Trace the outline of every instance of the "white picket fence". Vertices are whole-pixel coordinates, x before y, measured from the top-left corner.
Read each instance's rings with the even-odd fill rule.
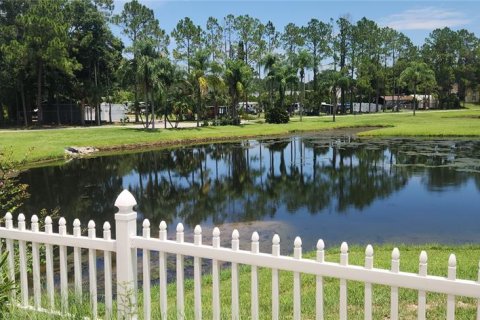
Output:
[[[135,198],[125,189],[117,199],[115,205],[120,211],[115,215],[116,239],[111,239],[110,225],[107,221],[103,226],[103,238],[96,238],[94,221],[88,222],[88,236],[81,236],[80,220],[73,221],[73,235],[67,234],[66,222],[63,218],[59,220],[59,233],[52,233],[52,219],[46,217],[44,231],[40,231],[37,216],[31,218],[31,229],[27,231],[24,214],[18,216],[18,227],[14,228],[11,213],[6,214],[4,227],[0,226],[0,236],[9,254],[7,270],[10,279],[19,282],[20,291],[19,304],[23,307],[46,312],[67,312],[69,300],[69,291],[72,287],[75,297],[82,299],[82,249],[88,249],[88,270],[90,307],[94,318],[98,318],[97,269],[97,251],[103,252],[104,266],[104,295],[105,313],[99,316],[104,318],[135,319],[143,312],[143,319],[152,318],[151,283],[151,252],[158,252],[159,284],[160,295],[159,301],[162,318],[167,318],[167,254],[176,255],[176,316],[183,319],[185,314],[184,283],[184,260],[186,255],[194,258],[194,309],[195,319],[202,319],[202,259],[210,259],[212,263],[212,304],[213,319],[225,318],[220,313],[220,262],[231,262],[231,319],[239,319],[240,314],[239,295],[239,265],[251,265],[251,319],[258,319],[263,312],[259,308],[258,283],[258,267],[271,268],[271,319],[281,319],[279,303],[279,270],[293,271],[293,319],[301,319],[301,274],[316,275],[316,319],[323,319],[324,309],[324,277],[340,278],[340,290],[339,319],[347,319],[347,280],[359,281],[365,284],[364,312],[366,319],[372,319],[372,284],[391,286],[391,319],[399,319],[399,288],[418,289],[418,319],[426,319],[426,292],[433,292],[447,294],[447,319],[455,319],[455,296],[471,297],[477,299],[477,320],[480,320],[480,282],[456,279],[456,255],[451,255],[448,262],[448,278],[427,275],[427,254],[423,251],[419,256],[419,274],[400,272],[399,250],[395,248],[392,253],[391,271],[373,268],[373,247],[368,245],[365,252],[365,267],[348,264],[348,247],[346,243],[341,244],[340,264],[324,261],[324,244],[322,240],[318,240],[316,261],[302,258],[302,243],[299,237],[295,238],[293,257],[280,255],[280,239],[277,234],[273,237],[271,253],[261,253],[259,249],[259,236],[256,231],[251,236],[251,251],[239,250],[239,233],[235,229],[232,234],[231,248],[220,247],[220,229],[214,228],[212,246],[202,244],[202,231],[200,225],[194,229],[194,243],[184,242],[184,229],[182,224],[177,224],[175,240],[168,240],[166,222],[160,222],[159,238],[151,238],[149,220],[143,220],[143,236],[137,236],[137,215],[133,208],[136,204]],[[138,275],[137,250],[142,250],[142,269],[143,310],[137,309]],[[74,280],[68,281],[68,262],[73,259]],[[17,252],[19,277],[16,276],[14,252]],[[55,310],[55,298],[59,294],[61,310]],[[44,266],[40,258],[40,250],[45,250]],[[58,249],[59,257],[54,257],[54,247]],[[67,251],[67,247],[73,248],[73,257]],[[55,284],[59,272],[59,290]],[[41,301],[42,295],[47,297],[47,303]],[[112,252],[115,256],[115,267],[112,263]],[[32,274],[27,273],[30,262]],[[113,310],[115,296],[117,308]]]

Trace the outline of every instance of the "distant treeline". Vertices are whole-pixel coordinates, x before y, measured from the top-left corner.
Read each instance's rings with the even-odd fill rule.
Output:
[[[289,23],[279,31],[271,21],[262,21],[249,15],[227,16],[221,19],[210,17],[205,26],[196,25],[189,17],[182,18],[170,33],[162,29],[152,10],[135,0],[126,3],[119,15],[113,15],[113,0],[0,0],[0,125],[22,125],[59,123],[61,107],[52,110],[58,115],[46,117],[45,109],[49,106],[77,105],[80,122],[84,123],[84,109],[87,104],[99,110],[101,102],[130,103],[138,121],[149,127],[153,114],[167,116],[177,121],[191,116],[200,121],[210,115],[208,105],[216,110],[227,105],[227,123],[238,123],[240,102],[256,101],[270,122],[281,122],[289,106],[299,102],[303,112],[319,108],[322,100],[339,107],[342,113],[351,112],[352,102],[378,102],[380,96],[419,93],[437,96],[440,107],[457,107],[468,91],[478,88],[480,76],[480,41],[474,34],[466,30],[435,29],[420,47],[414,46],[406,35],[389,27],[381,27],[365,17],[355,23],[346,17],[324,22],[313,18],[304,26]],[[129,41],[129,47],[112,34],[111,24],[119,25]],[[95,123],[101,124],[98,115]]]

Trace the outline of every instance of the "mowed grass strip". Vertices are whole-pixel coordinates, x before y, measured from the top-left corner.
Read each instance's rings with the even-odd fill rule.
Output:
[[[477,281],[480,256],[480,245],[461,245],[455,246],[431,244],[432,245],[399,245],[400,255],[400,271],[418,273],[419,255],[422,250],[426,250],[428,255],[428,275],[447,276],[449,254],[455,253],[457,260],[457,279]],[[280,303],[280,319],[293,319],[293,276],[291,272],[280,271],[279,299]],[[271,269],[259,268],[259,307],[260,319],[271,319]],[[339,319],[339,279],[324,278],[324,303],[325,319]],[[348,281],[348,319],[364,319],[364,283]],[[301,274],[302,294],[301,299],[302,307],[302,319],[315,319],[315,276]],[[251,283],[250,266],[241,266],[239,279],[240,315],[242,319],[250,319],[251,301],[250,287]],[[373,285],[373,319],[390,319],[390,287]],[[399,319],[417,319],[418,291],[406,289],[399,289]],[[231,319],[231,276],[229,266],[225,265],[221,269],[220,279],[221,319]],[[446,319],[446,295],[427,292],[427,319]],[[202,279],[202,313],[204,319],[212,319],[212,278],[210,274],[205,274]],[[477,302],[474,298],[456,297],[456,319],[475,319]],[[374,245],[374,267],[389,270],[391,265],[391,254],[394,244]],[[86,294],[80,304],[76,302],[72,291],[69,311],[73,318],[82,318],[90,315],[89,299]],[[185,319],[194,319],[194,286],[193,279],[185,279]],[[55,316],[31,311],[27,311],[12,307],[10,319],[64,319],[62,315]],[[170,283],[167,288],[168,300],[168,319],[177,319],[176,302],[176,283]],[[351,246],[349,250],[349,264],[363,266],[365,257],[365,246]],[[159,286],[153,286],[151,294],[152,308],[152,319],[160,319],[159,298]],[[339,262],[339,248],[327,248],[325,260],[331,262]],[[139,293],[139,319],[143,319],[143,296],[140,288]],[[315,259],[315,252],[305,253],[304,258]],[[104,304],[99,300],[98,309],[101,315],[104,311]],[[175,270],[175,265],[170,265],[171,270]],[[152,266],[159,263],[152,260]],[[41,305],[47,305],[46,299]],[[186,264],[192,262],[187,259]],[[152,276],[159,276],[152,272]],[[29,302],[33,305],[33,299]],[[60,308],[58,302],[56,307]]]
[[[457,278],[477,281],[480,256],[480,245],[449,246],[443,245],[424,245],[420,246],[400,245],[400,271],[418,273],[419,257],[421,250],[426,250],[428,255],[428,274],[446,277],[448,268],[448,258],[451,253],[455,253],[457,258]],[[280,270],[280,319],[293,319],[293,273]],[[324,301],[325,319],[339,319],[339,279],[324,278]],[[271,269],[259,268],[259,301],[260,319],[271,319]],[[348,281],[348,319],[364,319],[364,283]],[[311,275],[301,275],[302,289],[302,319],[315,319],[315,277]],[[390,287],[373,285],[373,319],[390,319]],[[240,316],[244,319],[250,319],[251,302],[250,288],[251,284],[250,267],[244,265],[240,270],[239,286],[240,298]],[[417,313],[418,291],[406,289],[399,289],[399,315],[401,319],[417,319]],[[231,319],[231,280],[230,271],[227,266],[221,273],[221,307],[222,319]],[[427,319],[446,319],[446,295],[431,293],[427,293]],[[456,319],[473,319],[476,315],[477,300],[458,296],[456,302]],[[212,319],[212,280],[210,275],[205,275],[202,282],[202,301],[204,318]],[[389,270],[391,265],[391,253],[394,245],[374,246],[374,267]],[[185,319],[194,319],[194,311],[193,280],[189,279],[185,282]],[[363,266],[365,257],[365,246],[354,246],[350,248],[349,259],[350,264]],[[168,289],[169,309],[169,318],[176,319],[176,307],[175,303],[176,291],[176,284],[170,284]],[[340,251],[336,248],[326,250],[325,260],[331,262],[339,262]],[[159,313],[156,301],[160,300],[156,289],[153,298],[155,313]],[[315,259],[315,252],[306,253],[305,258]]]
[[[129,126],[112,126],[81,128],[70,128],[39,130],[6,130],[0,131],[0,152],[11,151],[13,160],[20,161],[26,157],[26,161],[31,163],[46,160],[60,159],[64,157],[64,148],[71,146],[87,146],[96,147],[104,151],[146,148],[205,142],[210,141],[279,135],[304,132],[320,131],[338,128],[373,127],[369,130],[361,133],[362,136],[421,136],[426,137],[439,136],[462,137],[480,137],[480,107],[470,105],[467,109],[443,111],[419,111],[415,117],[409,112],[394,113],[390,112],[371,114],[336,116],[336,122],[332,122],[332,116],[304,117],[301,123],[298,117],[293,117],[288,124],[266,124],[259,121],[239,126],[232,126],[189,128],[175,130],[167,129],[146,130],[133,128]]]

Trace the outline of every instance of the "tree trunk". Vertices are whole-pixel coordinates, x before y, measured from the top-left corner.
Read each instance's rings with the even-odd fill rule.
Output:
[[[41,88],[42,82],[41,84],[42,74],[42,62],[39,60],[37,63],[37,102],[36,100],[37,108],[37,123],[39,124],[43,124],[43,112],[41,102],[41,96],[42,92]]]
[[[414,92],[413,107],[413,116],[415,116],[416,106],[416,84],[415,82],[414,88]]]
[[[152,129],[155,129],[155,108],[154,104],[153,97],[151,97],[152,113],[151,120],[152,118]],[[152,96],[152,93],[151,94]]]
[[[300,114],[300,120],[302,123],[303,113],[303,108],[305,97],[305,88],[304,75],[301,80],[302,82],[302,97],[299,108]]]
[[[80,121],[82,126],[85,126],[85,103],[83,98],[80,103]]]
[[[145,122],[144,126],[147,130],[148,129],[150,124],[149,121],[149,105],[148,92],[148,88],[146,83],[144,88],[145,92],[145,97],[144,95],[146,105],[145,110]],[[143,117],[142,119],[142,124],[143,122]]]
[[[199,124],[200,112],[199,114],[200,110],[200,94],[201,93],[197,92],[197,96],[196,113],[197,127],[201,126]],[[198,91],[200,90],[199,88]]]
[[[333,116],[333,122],[337,121],[336,120],[337,104],[337,89],[335,85],[334,87],[334,97],[333,101],[334,103],[332,112]]]
[[[25,92],[24,88],[23,81],[20,81],[20,90],[22,105],[23,114],[24,126],[27,127],[28,125],[28,120],[26,107],[25,98]]]
[[[112,104],[109,98],[109,123],[110,123],[114,122],[112,120]]]
[[[95,95],[96,113],[96,121],[98,126],[102,125],[101,124],[100,113],[100,106],[101,104],[98,100],[98,87],[97,68],[97,63],[95,63],[94,66],[95,87]]]
[[[56,104],[56,109],[57,125],[59,126],[61,125],[60,112],[60,108],[59,104],[58,95],[57,95],[55,100]]]
[[[3,104],[0,104],[0,125],[4,124],[4,108]]]

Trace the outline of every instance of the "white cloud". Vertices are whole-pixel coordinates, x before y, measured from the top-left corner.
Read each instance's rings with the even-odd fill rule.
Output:
[[[414,9],[410,9],[400,13],[390,15],[382,19],[383,24],[397,30],[432,30],[437,28],[462,26],[467,24],[471,21],[466,18],[464,13],[457,11],[440,8],[430,7],[424,7],[426,8]]]

